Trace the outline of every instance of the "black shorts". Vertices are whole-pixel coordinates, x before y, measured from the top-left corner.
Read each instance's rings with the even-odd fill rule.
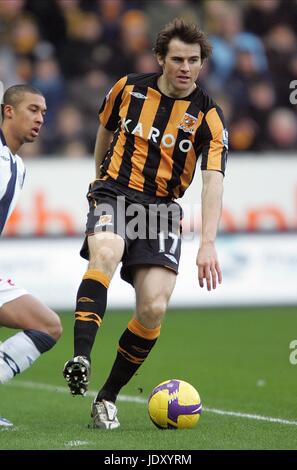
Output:
[[[89,203],[89,210],[86,227],[86,236],[103,232],[109,232],[119,234],[125,240],[125,248],[122,260],[121,278],[133,285],[133,275],[134,267],[138,265],[152,265],[163,266],[178,273],[181,248],[181,228],[182,210],[178,203],[166,198],[158,198],[145,195],[138,191],[127,188],[110,179],[106,181],[97,180],[91,185],[87,196]],[[88,243],[86,237],[80,253],[83,258],[89,259]]]

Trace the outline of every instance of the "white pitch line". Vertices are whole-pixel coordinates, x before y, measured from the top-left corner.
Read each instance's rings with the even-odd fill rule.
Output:
[[[297,421],[254,414],[223,410],[213,408],[203,407],[203,412],[207,412],[224,416],[229,416],[267,422],[280,424],[287,425],[297,426]],[[22,388],[62,393],[69,393],[69,389],[66,387],[40,383],[29,381],[22,381],[12,380],[5,385],[12,386],[18,388]],[[124,395],[120,394],[118,397],[118,401],[138,403],[141,404],[146,404],[148,400],[140,397]],[[97,392],[95,391],[89,391],[86,395],[91,397],[96,396]]]
[[[222,410],[218,409],[204,407],[203,410],[204,411],[216,414],[227,416],[232,416],[236,417],[256,420],[260,421],[264,421],[274,423],[289,425],[297,426],[297,421],[293,421],[280,418],[276,418],[272,417],[253,414]]]

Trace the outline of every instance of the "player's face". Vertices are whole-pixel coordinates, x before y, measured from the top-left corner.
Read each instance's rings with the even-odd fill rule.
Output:
[[[174,38],[169,42],[167,54],[164,59],[158,57],[158,61],[163,69],[163,78],[171,94],[178,97],[182,96],[186,96],[192,92],[195,87],[195,83],[197,79],[202,66],[201,55],[201,49],[199,44],[188,44],[176,38]]]
[[[20,103],[12,110],[12,119],[11,123],[13,126],[15,136],[16,136],[21,144],[34,141],[38,135],[44,121],[44,117],[46,110],[46,105],[44,97],[40,95],[25,92]]]

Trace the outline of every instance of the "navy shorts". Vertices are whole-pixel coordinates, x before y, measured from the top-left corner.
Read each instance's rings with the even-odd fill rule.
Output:
[[[123,186],[110,179],[106,181],[98,180],[91,184],[87,196],[89,204],[89,210],[86,227],[86,236],[80,253],[83,258],[89,259],[87,236],[102,232],[108,232],[115,233],[121,236],[125,242],[125,248],[122,260],[121,278],[133,285],[133,275],[135,266],[149,265],[163,266],[178,273],[181,250],[181,228],[182,210],[178,203],[166,198],[151,197],[140,192]]]

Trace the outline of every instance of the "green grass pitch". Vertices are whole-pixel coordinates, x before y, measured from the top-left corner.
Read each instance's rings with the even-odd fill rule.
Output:
[[[73,315],[61,313],[64,330],[63,337],[54,349],[40,358],[29,370],[0,388],[0,414],[14,422],[14,428],[0,430],[0,449],[20,450],[57,449],[135,450],[250,449],[297,449],[297,411],[296,398],[297,366],[290,363],[290,342],[297,338],[297,309],[292,307],[274,308],[170,310],[163,324],[160,338],[150,357],[131,381],[122,391],[118,405],[121,428],[110,431],[88,429],[92,395],[103,383],[113,362],[118,340],[130,317],[129,312],[108,312],[98,333],[93,353],[92,372],[89,395],[85,397],[72,397],[68,392],[61,373],[64,363],[72,354],[73,332]],[[154,386],[168,378],[178,378],[188,381],[198,389],[203,403],[203,410],[198,426],[194,430],[173,431],[161,431],[154,427],[147,414],[146,400]],[[10,335],[12,331],[2,328],[0,332],[1,340]]]

